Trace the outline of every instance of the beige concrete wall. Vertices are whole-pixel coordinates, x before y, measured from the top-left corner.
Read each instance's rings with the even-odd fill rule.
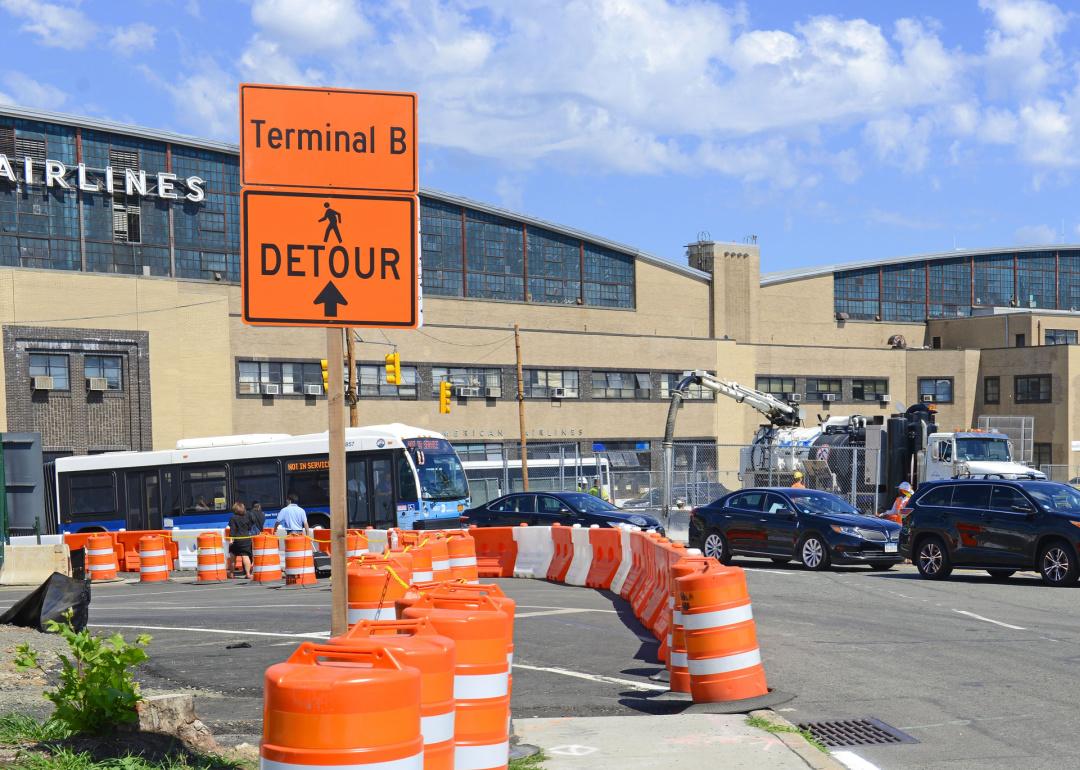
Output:
[[[238,295],[238,288],[202,282],[188,282],[163,279],[4,268],[0,270],[0,324],[149,331],[150,338],[151,401],[154,448],[172,446],[179,437],[230,432],[232,423],[230,411],[226,406],[232,399],[233,389],[228,314],[230,294]],[[0,417],[6,429],[6,397],[0,388]]]

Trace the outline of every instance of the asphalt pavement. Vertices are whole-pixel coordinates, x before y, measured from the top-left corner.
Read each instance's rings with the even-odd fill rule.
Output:
[[[858,747],[857,754],[881,768],[995,768],[1080,767],[1075,745],[1080,723],[1080,611],[1080,589],[1046,589],[1033,573],[1022,573],[1003,583],[978,572],[956,571],[952,580],[940,583],[923,580],[908,566],[877,574],[859,566],[820,573],[748,559],[736,562],[746,568],[769,685],[797,696],[776,709],[791,722],[874,717],[912,736],[917,743]],[[199,587],[181,580],[162,585],[94,585],[90,621],[98,630],[152,634],[151,659],[139,676],[151,689],[196,689],[198,710],[218,734],[250,739],[259,733],[263,671],[286,657],[300,641],[327,638],[329,587],[274,589],[240,583]],[[499,580],[505,591],[518,602],[513,677],[514,717],[626,716],[657,711],[655,698],[664,687],[648,678],[660,668],[655,662],[656,643],[635,620],[624,602],[608,593],[530,580]],[[2,589],[0,605],[10,604],[24,589]]]

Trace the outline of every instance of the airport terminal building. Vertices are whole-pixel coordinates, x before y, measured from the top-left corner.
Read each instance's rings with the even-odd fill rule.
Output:
[[[425,326],[417,331],[359,330],[360,423],[406,422],[446,433],[466,459],[497,458],[519,438],[513,325],[520,324],[529,441],[638,452],[659,449],[671,388],[685,370],[700,369],[776,394],[799,394],[808,414],[889,414],[900,406],[933,399],[942,429],[968,428],[982,415],[1034,416],[1034,462],[1074,467],[1079,463],[1080,411],[1072,409],[1071,384],[1080,373],[1080,245],[954,252],[762,274],[758,244],[693,242],[683,265],[588,233],[434,190],[421,190],[421,228]],[[39,431],[48,457],[117,450],[173,447],[178,439],[210,435],[326,430],[319,360],[326,354],[322,329],[252,328],[240,322],[238,156],[234,145],[79,117],[0,106],[0,320],[5,381],[0,416],[6,431]],[[691,394],[678,421],[679,441],[748,442],[761,417],[746,406],[700,392]],[[395,348],[401,355],[405,385],[389,386],[382,382],[382,357]],[[450,415],[438,414],[438,385],[446,379],[461,389]]]

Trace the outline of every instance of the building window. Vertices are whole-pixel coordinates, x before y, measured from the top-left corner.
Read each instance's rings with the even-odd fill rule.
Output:
[[[923,402],[946,403],[953,403],[953,378],[918,378],[917,384],[918,390],[919,400]]]
[[[527,369],[524,373],[524,396],[532,398],[579,398],[579,380],[577,371],[565,370]]]
[[[358,371],[359,393],[360,397],[396,397],[402,399],[416,400],[417,396],[417,368],[413,366],[401,366],[402,385],[387,384],[385,374],[385,367],[378,365],[358,365]]]
[[[503,446],[499,443],[458,443],[454,442],[454,447],[462,461],[503,461]]]
[[[1056,329],[1047,329],[1045,332],[1045,339],[1044,344],[1049,345],[1062,345],[1077,344],[1078,340],[1078,334],[1077,330]]]
[[[880,401],[881,397],[888,394],[888,379],[852,379],[852,398],[856,401]]]
[[[117,391],[122,390],[122,356],[88,355],[84,359],[84,374],[87,379],[100,378],[105,380],[109,391]]]
[[[310,396],[323,395],[321,368],[319,363],[262,361],[240,361],[238,365],[238,393],[245,394],[280,395],[305,395]]]
[[[825,396],[831,395],[836,398],[828,400],[840,400],[842,391],[841,380],[838,378],[808,378],[806,382],[806,394],[807,400],[825,400]]]
[[[443,381],[450,382],[454,389],[455,395],[466,395],[458,391],[461,389],[477,389],[476,393],[471,395],[477,397],[502,398],[501,379],[501,370],[497,368],[451,367],[432,367],[432,396],[439,397],[440,385]]]
[[[932,346],[931,344],[932,349],[942,349],[942,340],[940,336],[933,336],[932,339]]]
[[[617,399],[649,399],[651,395],[651,381],[648,373],[634,372],[612,372],[594,371],[592,375],[592,398]]]
[[[679,382],[688,375],[685,373],[680,374],[667,372],[661,374],[661,381],[660,396],[664,401],[669,399],[672,391],[678,386]],[[698,384],[690,385],[684,395],[684,400],[714,400],[714,392]]]
[[[989,404],[1000,404],[1000,377],[996,376],[989,376],[984,378],[984,387],[983,389],[984,403]]]
[[[56,354],[31,353],[29,369],[31,378],[43,376],[52,377],[53,381],[52,390],[66,391],[70,389],[69,372],[69,361],[67,355]]]
[[[1052,443],[1033,443],[1033,463],[1035,467],[1040,469],[1044,466],[1052,465],[1053,461],[1052,452]]]
[[[872,320],[878,317],[880,310],[880,299],[879,282],[881,277],[879,268],[834,273],[834,294],[835,310],[838,314],[842,313],[853,319],[861,319]]]
[[[1047,374],[1014,376],[1014,395],[1016,403],[1049,403],[1052,399],[1051,375]]]
[[[920,321],[926,318],[926,273],[925,266],[919,263],[912,265],[893,265],[884,267],[882,273],[882,318],[886,321]]]
[[[786,398],[792,393],[796,392],[795,377],[757,376],[755,386],[757,390],[776,395],[782,398]]]
[[[1026,335],[1022,333],[1020,334],[1016,334],[1015,337],[1016,347],[1021,348],[1026,346]]]

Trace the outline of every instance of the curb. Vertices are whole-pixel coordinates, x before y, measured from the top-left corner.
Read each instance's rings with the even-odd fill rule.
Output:
[[[812,770],[846,770],[845,766],[835,759],[830,754],[824,753],[810,743],[800,734],[796,732],[779,732],[773,734],[804,761]],[[794,724],[770,709],[752,711],[749,715],[764,719],[778,726],[797,729]]]

